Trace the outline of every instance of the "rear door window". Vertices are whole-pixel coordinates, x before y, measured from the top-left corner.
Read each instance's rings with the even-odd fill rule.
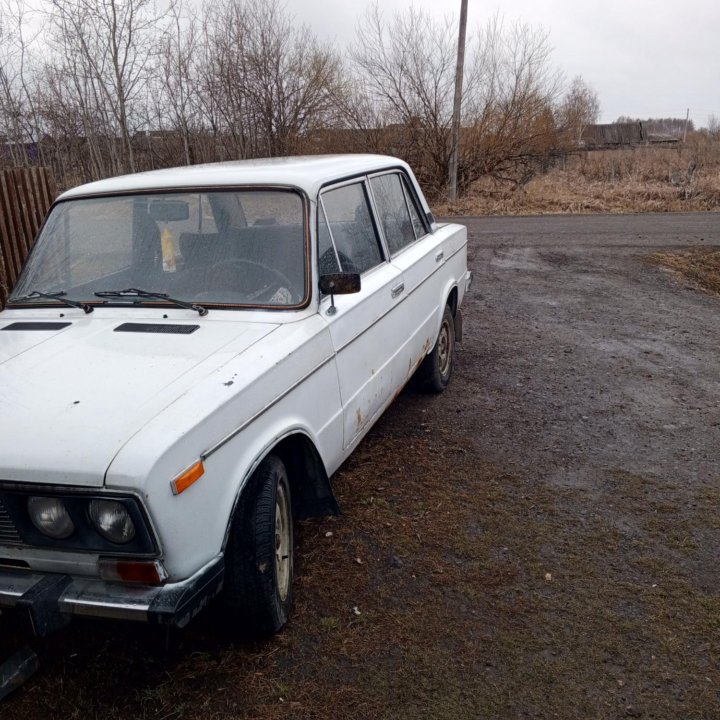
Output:
[[[392,173],[371,178],[370,183],[380,222],[390,254],[393,256],[412,243],[417,239],[399,173]]]
[[[418,209],[419,206],[416,194],[410,186],[406,177],[402,177],[402,184],[406,199],[413,227],[417,238],[422,237],[428,233],[428,229]]]
[[[372,218],[363,182],[357,182],[324,192],[321,196],[321,203],[323,212],[319,213],[319,238],[321,246],[327,244],[323,240],[322,222],[326,220],[331,239],[337,252],[337,259],[343,272],[356,272],[362,274],[382,263],[384,259],[375,225]],[[320,261],[327,250],[327,246],[321,253]],[[328,266],[333,264],[328,255]]]

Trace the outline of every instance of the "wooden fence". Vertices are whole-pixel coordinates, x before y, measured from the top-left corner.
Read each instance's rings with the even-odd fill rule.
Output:
[[[4,306],[6,299],[16,280],[21,267],[31,248],[37,233],[49,208],[56,196],[55,181],[49,168],[23,168],[21,169],[0,170],[0,309]]]

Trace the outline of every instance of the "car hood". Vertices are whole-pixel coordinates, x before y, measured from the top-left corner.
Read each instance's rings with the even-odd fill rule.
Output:
[[[88,317],[57,328],[7,329],[11,322],[0,322],[0,480],[95,487],[103,485],[106,470],[122,446],[152,418],[219,367],[276,329],[277,325],[263,322],[215,321],[204,318],[196,322],[150,321],[156,325],[197,326],[193,333],[170,333],[164,328],[117,331],[123,320]]]

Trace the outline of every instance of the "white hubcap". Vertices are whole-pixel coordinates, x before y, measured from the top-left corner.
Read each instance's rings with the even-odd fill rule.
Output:
[[[443,322],[438,339],[438,362],[440,374],[444,376],[447,375],[449,369],[452,349],[449,324],[447,322]]]
[[[287,496],[283,485],[279,485],[277,490],[275,514],[275,565],[278,589],[281,600],[285,601],[288,595],[290,578],[291,565],[290,548],[291,538],[290,534],[289,511]]]

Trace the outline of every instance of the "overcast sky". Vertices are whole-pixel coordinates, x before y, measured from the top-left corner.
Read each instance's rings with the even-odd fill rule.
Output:
[[[503,3],[469,0],[468,33],[498,12],[508,21],[519,19],[548,31],[555,65],[570,79],[579,74],[598,92],[601,107],[601,122],[612,122],[622,115],[634,117],[684,117],[687,107],[697,127],[705,126],[710,113],[720,118],[720,0],[603,0],[507,0]],[[355,24],[372,0],[286,0],[286,9],[300,21],[310,26],[319,39],[333,41],[341,48],[353,40]],[[452,13],[459,17],[460,1],[415,0],[412,4],[436,16]],[[410,5],[405,0],[382,0],[381,7],[389,15]]]

